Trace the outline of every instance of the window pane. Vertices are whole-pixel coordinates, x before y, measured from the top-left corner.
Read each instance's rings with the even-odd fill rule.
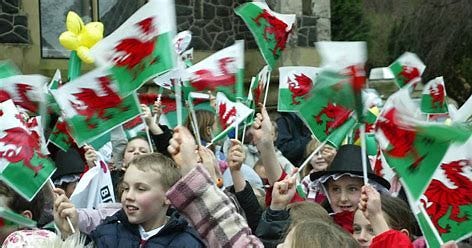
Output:
[[[99,17],[100,21],[104,24],[105,30],[105,36],[109,34],[115,30],[124,22],[135,12],[142,6],[144,1],[136,0],[130,1],[126,0],[98,0],[99,4]]]
[[[41,42],[41,52],[42,58],[68,58],[70,52],[61,46],[58,39],[62,32],[66,31],[66,26],[65,22],[68,11],[73,10],[81,17],[85,24],[86,23],[90,22],[92,18],[92,9],[90,0],[63,0],[59,1],[55,0],[40,0],[40,14]]]

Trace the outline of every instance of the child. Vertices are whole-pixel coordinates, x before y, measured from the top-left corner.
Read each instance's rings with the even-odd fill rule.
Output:
[[[334,213],[334,221],[339,224],[352,233],[352,221],[354,213],[357,209],[361,194],[361,189],[364,183],[362,178],[363,172],[362,166],[361,149],[358,145],[341,145],[328,170],[315,172],[310,175],[311,180],[319,185],[323,190],[328,200],[329,204],[328,211]],[[387,192],[390,186],[389,182],[373,173],[367,158],[367,171],[369,182],[376,189],[381,192]]]
[[[310,180],[310,173],[321,171],[326,171],[333,160],[336,153],[336,149],[326,143],[318,154],[314,155],[302,172],[302,178],[301,184],[307,200],[313,201],[317,203],[322,203],[326,198],[321,189],[317,183]],[[308,143],[306,150],[305,157],[308,158],[312,153],[320,144],[315,138]]]
[[[415,219],[408,205],[402,199],[386,196],[382,196],[374,189],[370,186],[363,186],[361,200],[359,204],[359,208],[356,212],[354,218],[354,223],[353,227],[354,231],[353,236],[359,243],[361,247],[413,247],[411,242],[410,237],[414,230],[415,226]]]
[[[307,220],[309,221],[304,221],[294,226],[287,235],[283,243],[276,246],[279,248],[308,248],[312,247],[335,248],[352,248],[359,247],[356,241],[346,232],[334,224],[329,222],[318,220]]]
[[[202,247],[203,243],[199,239],[197,234],[189,227],[187,222],[175,212],[171,217],[165,216],[171,202],[165,197],[165,192],[181,178],[179,170],[171,159],[161,154],[155,153],[136,156],[129,163],[123,179],[123,190],[121,199],[122,209],[112,216],[108,218],[92,232],[90,236],[98,247],[154,247]],[[70,204],[65,196],[61,195],[55,200],[55,218],[56,224],[64,235],[68,236],[71,232],[66,219],[67,215],[77,227],[77,212],[74,206]]]

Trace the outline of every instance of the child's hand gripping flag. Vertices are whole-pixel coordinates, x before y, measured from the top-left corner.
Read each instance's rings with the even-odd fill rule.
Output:
[[[109,66],[111,71],[118,82],[118,88],[125,96],[139,88],[149,79],[159,74],[169,70],[175,66],[176,56],[174,46],[172,41],[176,32],[176,22],[174,1],[170,0],[151,0],[137,11],[123,24],[118,29],[95,45],[91,50],[91,54],[95,59],[97,65],[104,66]]]

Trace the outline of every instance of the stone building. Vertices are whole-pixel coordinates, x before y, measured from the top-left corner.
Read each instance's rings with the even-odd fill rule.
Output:
[[[7,59],[12,59],[25,74],[38,73],[49,76],[58,68],[66,74],[68,52],[61,47],[58,41],[58,37],[65,29],[65,18],[69,10],[74,10],[87,22],[94,20],[101,20],[105,26],[105,34],[109,34],[123,22],[142,5],[147,1],[143,0],[67,0],[63,1],[49,0],[29,1],[25,0],[0,0],[0,60]],[[246,77],[247,81],[261,69],[264,63],[253,37],[243,22],[234,12],[234,8],[247,1],[239,0],[175,0],[178,31],[189,30],[194,34],[190,46],[194,48],[194,63],[204,58],[213,52],[233,44],[235,40],[244,39],[246,47],[245,59]],[[330,40],[330,0],[267,0],[268,5],[275,11],[282,13],[295,13],[297,17],[296,31],[290,39],[289,44],[278,65],[299,65],[316,66],[319,62],[314,48],[314,42],[320,40]],[[275,104],[277,89],[278,73],[274,70],[272,77],[270,104]],[[85,71],[92,69],[93,65],[85,65],[81,68]]]

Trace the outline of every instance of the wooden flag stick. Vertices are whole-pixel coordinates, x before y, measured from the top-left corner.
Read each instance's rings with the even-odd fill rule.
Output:
[[[180,82],[175,80],[171,80],[174,82],[175,90],[176,107],[177,115],[177,124],[178,126],[182,126],[182,110],[181,93],[181,89]]]
[[[265,93],[264,98],[263,105],[266,106],[266,104],[268,93],[269,88],[270,84],[270,76],[271,72],[270,69],[269,69],[267,77],[267,85],[265,85]]]
[[[318,153],[325,145],[327,142],[327,140],[326,140],[322,142],[310,155],[302,164],[298,169],[298,172],[302,172],[305,166],[310,162],[314,155]]]
[[[361,155],[362,161],[363,175],[364,185],[368,185],[367,163],[366,156],[366,149],[365,130],[365,123],[362,123],[360,126],[360,130],[361,148]]]
[[[198,146],[202,146],[199,131],[198,124],[192,101],[191,100],[187,102],[187,104],[189,108],[189,113],[191,116],[191,122],[190,120],[194,133],[195,137],[197,141]]]
[[[66,219],[73,235],[74,234],[77,232],[75,232],[75,228],[74,228],[70,219],[67,215],[66,218]],[[51,178],[49,178],[49,183],[53,190],[56,188]]]

